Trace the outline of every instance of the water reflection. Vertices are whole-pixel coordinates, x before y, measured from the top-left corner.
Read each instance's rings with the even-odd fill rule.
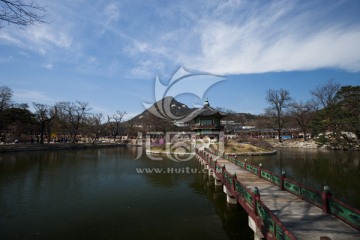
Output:
[[[83,150],[16,153],[0,154],[0,239],[142,239],[146,238],[167,239],[245,239],[251,231],[247,226],[247,216],[240,207],[231,208],[227,206],[224,195],[220,189],[215,189],[211,179],[202,173],[182,174],[138,174],[135,168],[179,168],[188,167],[200,170],[199,164],[195,160],[179,163],[167,160],[161,161],[150,161],[144,156],[136,161],[137,152],[125,148]]]
[[[223,192],[222,186],[215,186],[214,179],[215,178],[208,176],[207,172],[202,174],[196,175],[198,179],[193,185],[191,185],[192,188],[201,193],[206,195],[207,199],[211,202],[215,209],[216,214],[219,216],[222,221],[223,227],[227,233],[230,239],[254,239],[254,234],[250,228],[244,226],[248,226],[248,216],[246,212],[242,208],[240,205],[228,204],[226,201],[226,196]]]

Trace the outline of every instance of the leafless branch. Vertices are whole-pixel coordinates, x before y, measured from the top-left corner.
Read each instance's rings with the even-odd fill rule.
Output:
[[[46,9],[42,6],[36,4],[30,0],[0,0],[0,28],[1,26],[1,22],[6,22],[9,24],[13,24],[21,26],[26,26],[45,22],[44,20],[46,13]]]

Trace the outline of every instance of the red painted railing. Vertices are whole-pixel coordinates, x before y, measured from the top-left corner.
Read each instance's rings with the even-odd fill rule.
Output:
[[[333,197],[325,185],[323,192],[318,191],[310,187],[301,184],[287,178],[284,174],[283,176],[279,176],[267,170],[262,169],[261,166],[256,166],[245,161],[242,161],[232,157],[224,154],[220,154],[214,150],[204,149],[209,153],[216,155],[225,159],[254,174],[270,182],[275,185],[279,186],[283,190],[285,190],[322,209],[324,213],[331,214],[360,231],[360,210],[354,208],[345,203],[340,200]]]
[[[293,240],[297,239],[281,222],[265,205],[261,200],[258,192],[256,193],[253,192],[244,185],[237,179],[236,175],[233,175],[226,170],[225,166],[220,166],[217,161],[213,159],[209,153],[196,149],[197,157],[206,162],[206,163],[213,171],[218,179],[222,181],[222,182],[231,193],[235,197],[237,201],[252,218],[255,222],[257,226],[261,231],[264,236],[268,236],[267,239],[288,239]]]

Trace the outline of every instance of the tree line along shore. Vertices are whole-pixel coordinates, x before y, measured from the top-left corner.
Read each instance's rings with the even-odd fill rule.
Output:
[[[232,135],[240,143],[248,142],[254,138],[269,138],[261,133],[260,129],[267,129],[274,132],[271,138],[275,138],[279,142],[285,142],[284,135],[285,129],[296,129],[297,135],[291,133],[291,137],[300,138],[301,142],[315,141],[318,146],[330,149],[337,149],[356,150],[360,148],[360,86],[344,86],[329,80],[328,83],[311,91],[312,99],[294,100],[286,89],[268,89],[264,99],[268,105],[263,114],[255,115],[247,113],[238,113],[225,108],[217,108],[229,114],[223,120],[225,134]],[[176,125],[171,119],[161,119],[146,110],[137,116],[124,122],[125,111],[118,110],[114,114],[105,116],[101,113],[92,113],[89,104],[79,101],[74,102],[60,101],[51,106],[46,104],[34,102],[31,107],[27,104],[13,102],[13,91],[8,86],[0,86],[0,144],[19,143],[37,143],[41,144],[48,143],[100,143],[102,138],[111,139],[115,142],[125,141],[130,142],[138,137],[138,133],[177,131],[189,131],[189,124]],[[174,99],[172,103],[184,113],[193,111]],[[292,145],[290,144],[273,144],[279,147]],[[315,144],[299,144],[306,148]],[[251,126],[254,130],[244,129],[245,126]]]

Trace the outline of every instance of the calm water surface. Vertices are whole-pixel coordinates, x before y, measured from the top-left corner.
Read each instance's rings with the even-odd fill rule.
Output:
[[[249,229],[247,215],[241,207],[227,204],[221,188],[215,188],[213,180],[203,173],[197,161],[176,162],[168,160],[158,161],[149,160],[145,156],[135,161],[137,148],[110,148],[106,149],[12,153],[0,154],[0,239],[212,239],[253,239],[253,232]],[[278,155],[247,158],[249,162],[256,164],[262,163],[264,168],[279,173],[284,169],[288,177],[318,189],[329,184],[335,196],[360,209],[360,152],[338,152],[310,150],[279,149]],[[137,173],[136,168],[162,169],[163,172],[171,168],[170,173]],[[193,173],[175,173],[184,171],[187,166]]]
[[[280,175],[282,169],[286,172],[286,176],[291,179],[318,190],[322,190],[324,185],[328,185],[335,197],[352,206],[360,210],[360,151],[329,151],[310,149],[277,149],[278,151],[276,155],[268,156],[263,156],[247,157],[249,162],[257,165],[261,162],[263,167]]]
[[[252,239],[254,233],[248,228],[247,215],[241,207],[228,205],[221,188],[215,188],[212,180],[202,173],[137,173],[136,168],[159,168],[165,170],[177,171],[188,167],[194,172],[202,169],[195,160],[184,162],[174,162],[169,160],[153,161],[144,157],[135,161],[136,152],[126,148],[102,149],[44,152],[8,153],[0,155],[0,239]]]

